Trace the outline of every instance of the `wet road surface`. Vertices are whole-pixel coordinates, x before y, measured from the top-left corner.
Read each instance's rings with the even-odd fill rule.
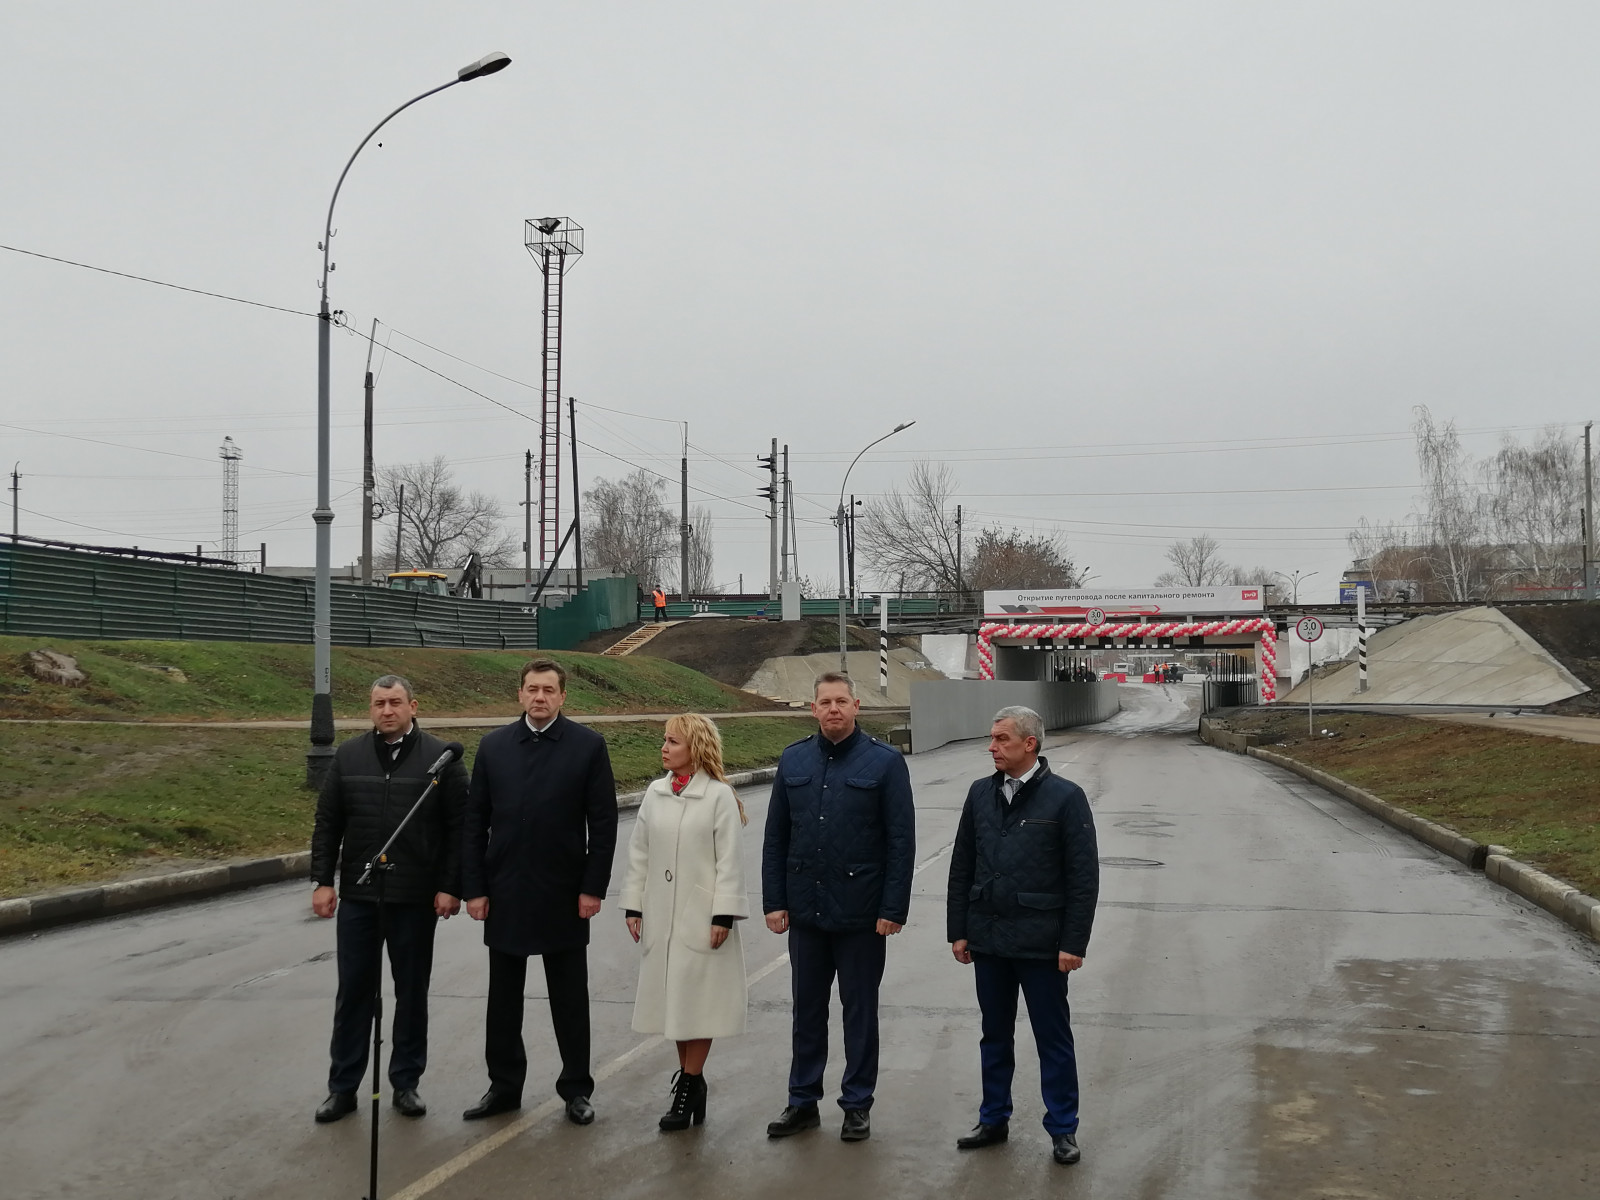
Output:
[[[1020,1022],[1016,1110],[1008,1146],[961,1155],[951,1143],[974,1122],[978,1097],[977,1014],[969,971],[952,961],[942,935],[946,857],[968,781],[988,767],[981,743],[954,745],[910,760],[919,805],[919,872],[909,928],[892,941],[884,989],[883,1068],[869,1143],[841,1144],[831,1099],[822,1130],[771,1144],[762,1131],[785,1103],[789,983],[781,939],[749,927],[750,1033],[712,1048],[708,1124],[687,1134],[658,1134],[674,1053],[630,1030],[636,952],[613,907],[599,917],[591,960],[598,1121],[580,1130],[550,1105],[556,1057],[543,1002],[528,1005],[529,1085],[523,1112],[468,1126],[458,1114],[484,1091],[480,1035],[487,967],[477,928],[461,916],[440,930],[432,1003],[431,1065],[421,1087],[431,1114],[411,1122],[384,1108],[382,1197],[719,1196],[1237,1198],[1574,1198],[1600,1195],[1600,953],[1552,918],[1284,771],[1202,746],[1187,734],[1052,736],[1051,762],[1090,793],[1107,864],[1089,964],[1071,980],[1083,1095],[1082,1164],[1064,1169],[1050,1162],[1026,1020]],[[310,1121],[322,1093],[334,982],[333,925],[310,917],[306,885],[287,885],[0,942],[0,1195],[19,1198],[351,1198],[365,1195],[369,1107],[329,1128]],[[767,796],[753,787],[744,795],[758,836]],[[531,970],[529,995],[543,998],[541,973]]]

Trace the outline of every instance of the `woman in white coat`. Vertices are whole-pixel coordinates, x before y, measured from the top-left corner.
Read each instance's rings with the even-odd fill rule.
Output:
[[[672,1082],[672,1104],[659,1123],[662,1130],[680,1130],[704,1120],[707,1090],[702,1071],[713,1039],[743,1033],[746,1019],[745,972],[738,923],[749,915],[742,868],[743,806],[724,776],[720,735],[708,717],[684,713],[667,721],[661,755],[668,775],[653,782],[645,792],[630,839],[627,879],[620,899],[630,933],[643,950],[633,1028],[640,1033],[658,1033],[677,1042],[680,1067]]]

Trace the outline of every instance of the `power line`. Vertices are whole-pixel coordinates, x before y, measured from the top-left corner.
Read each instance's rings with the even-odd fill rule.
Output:
[[[269,304],[240,297],[201,289],[76,261],[0,243],[0,249],[23,255],[157,286],[279,312],[315,318],[317,313]]]

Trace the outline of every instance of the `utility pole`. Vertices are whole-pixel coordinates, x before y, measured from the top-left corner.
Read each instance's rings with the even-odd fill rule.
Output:
[[[580,491],[578,471],[578,440],[576,436],[575,413],[575,398],[569,397],[569,429],[571,441],[572,478],[573,496],[573,520],[572,533],[574,545],[574,595],[584,587],[580,512],[579,505]]]
[[[525,497],[523,503],[525,514],[524,566],[525,570],[525,602],[532,605],[534,588],[532,558],[533,545],[532,522],[533,502],[532,497],[533,453],[530,449],[525,452]]]
[[[789,448],[786,443],[783,448],[782,495],[782,542],[780,558],[780,580],[786,582],[791,578],[789,568],[791,512],[792,495],[790,490],[789,467]]]
[[[778,619],[774,612],[780,597],[778,563],[779,543],[778,514],[778,451],[777,440],[774,436],[771,440],[771,452],[769,456],[758,456],[758,463],[769,472],[769,483],[758,492],[769,501],[769,618]]]
[[[405,486],[402,482],[399,488],[396,518],[397,520],[395,553],[393,570],[397,572],[401,571],[402,553]]]
[[[375,500],[375,478],[373,436],[374,414],[374,378],[372,370],[372,352],[378,320],[373,317],[368,350],[365,375],[362,530],[361,537],[363,586],[372,586],[375,575],[373,556],[373,527]]]
[[[19,508],[20,476],[19,472],[20,460],[14,466],[11,476],[12,510],[12,533],[11,538],[14,545],[19,539],[19,527],[18,518]]]
[[[860,600],[856,590],[855,571],[855,512],[857,501],[852,493],[847,514],[846,538],[848,573],[848,585],[851,605],[857,617],[861,614]]]
[[[1596,555],[1594,541],[1593,461],[1591,442],[1592,421],[1585,424],[1584,433],[1584,443],[1585,501],[1583,513],[1584,555],[1584,595],[1587,600],[1596,600]]]
[[[680,571],[680,602],[688,603],[691,599],[689,586],[690,532],[688,502],[688,442],[687,438],[688,424],[686,420],[683,424],[683,440],[681,464]]]
[[[957,597],[956,604],[964,607],[963,562],[962,536],[963,532],[963,506],[958,504],[955,518],[956,540],[956,559],[955,568]]]

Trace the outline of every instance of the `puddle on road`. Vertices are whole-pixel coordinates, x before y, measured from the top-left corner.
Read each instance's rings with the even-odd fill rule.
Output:
[[[1257,1100],[1253,1121],[1258,1197],[1326,1200],[1503,1200],[1514,1195],[1553,1199],[1600,1194],[1600,1144],[1594,1135],[1600,1110],[1600,1018],[1591,995],[1505,976],[1501,963],[1360,961],[1340,964],[1329,996],[1314,999],[1307,1008],[1330,1010],[1344,1021],[1300,1033],[1271,1033],[1255,1049]]]

